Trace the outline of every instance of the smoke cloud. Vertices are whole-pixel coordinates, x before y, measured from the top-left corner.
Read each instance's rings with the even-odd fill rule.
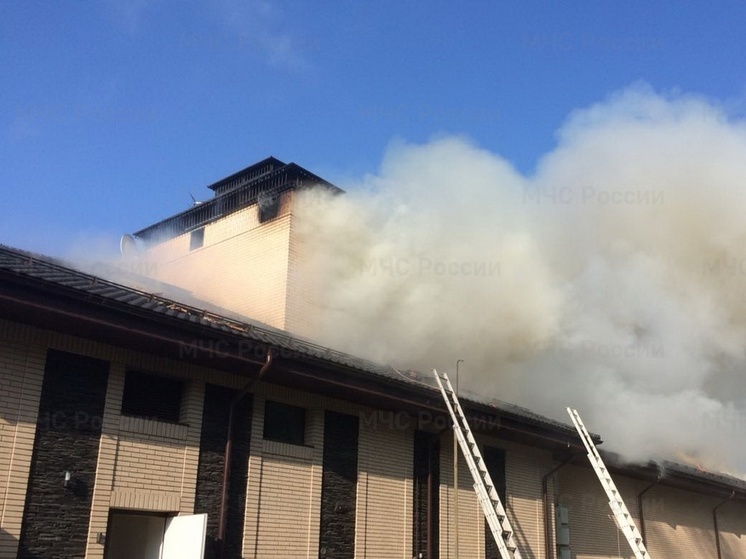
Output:
[[[308,273],[320,279],[318,341],[368,358],[425,371],[435,367],[452,371],[457,359],[463,359],[461,385],[481,395],[520,404],[566,422],[565,406],[577,407],[590,429],[603,435],[607,447],[634,461],[655,458],[688,459],[706,467],[743,475],[746,471],[746,449],[740,443],[746,430],[746,296],[746,126],[706,99],[685,95],[661,95],[641,84],[570,116],[558,132],[556,148],[542,158],[531,176],[523,176],[507,161],[461,137],[439,137],[423,145],[392,143],[377,174],[343,186],[349,194],[334,198],[319,192],[306,193],[296,210],[304,245],[310,256]]]

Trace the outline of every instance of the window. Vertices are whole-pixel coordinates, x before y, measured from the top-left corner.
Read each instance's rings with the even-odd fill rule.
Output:
[[[189,251],[194,250],[202,247],[204,243],[204,226],[202,228],[192,231],[190,235],[190,244]]]
[[[297,445],[303,445],[305,440],[305,409],[300,407],[280,403],[271,401],[265,401],[264,428],[263,439]]]
[[[267,192],[262,192],[257,196],[258,210],[258,217],[259,223],[263,223],[274,218],[278,215],[280,207],[280,197],[277,193]]]
[[[412,535],[413,557],[439,558],[440,518],[440,447],[439,436],[434,433],[418,430],[414,432],[413,463],[413,486],[412,495],[413,531]]]
[[[505,450],[497,447],[485,446],[483,449],[483,454],[484,464],[488,471],[497,492],[504,506],[507,502],[506,481],[506,454]],[[500,559],[500,553],[489,526],[485,518],[484,526],[485,544],[485,555],[486,559]]]
[[[127,371],[125,381],[121,412],[125,415],[139,416],[155,420],[169,422],[179,422],[180,412],[184,382],[178,379],[158,376],[136,371]]]

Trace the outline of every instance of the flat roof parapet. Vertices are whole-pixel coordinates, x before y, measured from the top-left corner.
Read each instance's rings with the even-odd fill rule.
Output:
[[[322,178],[293,163],[287,164],[270,157],[227,177],[209,186],[215,193],[215,197],[159,222],[135,232],[134,236],[150,244],[156,244],[193,230],[256,203],[261,195],[277,196],[285,191],[320,186],[336,193],[343,193],[341,189]]]

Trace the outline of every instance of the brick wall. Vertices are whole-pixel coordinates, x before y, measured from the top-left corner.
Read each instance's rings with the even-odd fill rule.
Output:
[[[122,508],[193,513],[204,383],[209,370],[185,364],[66,335],[0,320],[0,411],[0,481],[2,485],[0,537],[0,559],[16,557],[28,481],[47,347],[111,362],[103,412],[96,420],[103,436],[96,438],[97,459],[95,484],[92,480],[87,489],[92,492],[89,521],[77,523],[87,529],[86,558],[103,558],[103,545],[96,541],[98,533],[106,533],[109,508]],[[180,376],[187,381],[179,425],[121,417],[121,399],[126,365],[143,370]],[[236,387],[242,380],[219,372],[208,373],[213,380]],[[177,466],[160,454],[160,445],[167,449],[174,446],[174,441],[178,441]],[[159,456],[153,459],[153,450]]]
[[[507,509],[511,514],[511,523],[515,531],[517,541],[525,559],[540,559],[545,557],[544,542],[544,517],[542,495],[542,477],[554,467],[548,452],[526,446],[503,444],[506,449],[506,467]]]
[[[258,221],[256,204],[229,215],[205,226],[203,247],[189,251],[189,232],[154,246],[148,251],[145,269],[155,278],[192,291],[196,297],[278,328],[286,328],[286,309],[291,213],[290,215],[291,191],[282,195],[279,216],[260,225]]]
[[[402,559],[411,559],[412,541],[412,483],[413,461],[413,431],[379,423],[371,425],[361,421],[360,439],[358,495],[357,499],[356,556],[361,559],[397,558]]]
[[[281,557],[286,558],[317,557],[319,544],[324,419],[322,399],[289,389],[264,383],[257,386],[252,424],[251,448],[244,534],[244,557]],[[264,404],[267,399],[306,408],[306,429],[304,445],[296,445],[264,440]]]
[[[79,557],[85,553],[88,521],[92,498],[109,366],[107,362],[58,351],[50,350],[47,357],[30,473],[28,480],[24,518],[19,544],[18,558],[56,557],[61,559]],[[69,473],[70,479],[65,482],[65,472]]]
[[[285,328],[291,332],[312,338],[318,327],[322,286],[317,281],[324,276],[324,271],[318,269],[322,262],[312,254],[313,247],[304,236],[304,228],[299,226],[299,218],[294,214],[290,226],[288,253],[288,264],[286,313]],[[300,197],[293,193],[292,204],[308,203],[308,199]]]
[[[542,478],[553,466],[550,453],[491,437],[478,436],[482,454],[486,461],[491,449],[504,451],[505,463],[505,498],[503,503],[507,511],[523,556],[527,559],[544,559],[544,519],[541,490]],[[459,557],[486,557],[492,541],[492,534],[486,527],[484,516],[473,489],[473,480],[459,448]],[[441,537],[440,559],[455,557],[453,479],[453,446],[450,437],[443,437],[441,460]],[[493,480],[499,487],[500,482],[497,475]],[[491,471],[496,469],[486,462]],[[496,548],[491,550],[494,555]]]
[[[497,493],[504,507],[507,507],[507,496],[506,455],[505,450],[499,447],[489,446],[485,446],[482,450],[482,455],[484,459],[484,464],[488,471]],[[486,559],[500,559],[500,552],[491,529],[485,518],[484,525],[485,555]],[[511,524],[516,531],[519,527],[513,524],[518,524],[521,519],[515,518],[515,522],[511,521]],[[512,511],[515,516],[517,511]]]
[[[645,494],[643,503],[645,507],[646,545],[651,556],[672,559],[689,556],[701,559],[715,559],[717,555],[712,514],[712,509],[722,500],[678,490],[658,485]],[[628,499],[625,494],[625,502],[631,511],[637,508],[636,500]],[[633,513],[636,519],[638,515]]]
[[[598,557],[627,557],[632,554],[623,534],[618,529],[608,504],[608,500],[594,472],[590,467],[567,466],[559,471],[558,496],[559,504],[567,507],[569,516],[570,546],[573,557],[587,557],[588,559]],[[636,495],[648,484],[634,480],[614,476],[614,480],[635,522],[639,521],[636,504]],[[655,557],[654,551],[650,554]]]
[[[16,558],[20,535],[38,413],[38,407],[43,378],[43,369],[46,356],[45,348],[37,344],[29,343],[18,329],[11,324],[0,321],[0,559]]]
[[[211,559],[218,557],[218,544],[217,540],[221,503],[223,477],[230,405],[237,392],[224,387],[208,384],[205,391],[205,401],[203,414],[198,475],[197,479],[195,513],[207,513],[208,517],[205,559]],[[225,554],[225,558],[239,558],[241,554],[248,470],[247,471],[251,432],[252,405],[253,397],[248,393],[236,406],[234,414],[231,471],[227,502]]]
[[[190,513],[194,511],[201,440],[205,380],[236,389],[246,380],[211,370],[0,320],[0,512],[0,558],[16,557],[39,405],[46,348],[53,348],[111,362],[101,426],[96,475],[87,534],[86,557],[101,559],[104,550],[95,535],[106,531],[109,509],[122,508]],[[318,557],[320,543],[325,409],[360,416],[355,513],[355,556],[362,558],[396,557],[411,559],[412,523],[413,422],[374,421],[381,414],[344,402],[263,383],[256,391],[245,490],[245,513],[242,548],[244,557]],[[688,556],[715,557],[712,509],[719,500],[658,485],[645,495],[645,515],[651,556],[662,559]],[[555,476],[558,501],[570,507],[570,536],[574,559],[630,556],[610,514],[605,496],[590,467],[566,466]],[[548,455],[536,449],[485,436],[479,442],[506,448],[507,505],[526,559],[544,558],[541,477],[554,466]],[[187,384],[179,425],[124,417],[120,413],[126,367],[182,377]],[[309,411],[305,446],[263,441],[263,401],[268,399],[302,406]],[[473,492],[465,463],[460,461],[460,556],[484,557],[483,519]],[[452,557],[452,446],[450,436],[442,436],[440,463],[440,558]],[[724,559],[744,556],[745,508],[741,503],[728,503],[718,510]],[[636,520],[636,494],[648,484],[642,481],[622,478],[617,482]]]
[[[457,452],[459,458],[458,471],[458,556],[466,558],[483,556],[484,540],[483,528],[484,524],[484,516],[473,488],[473,479],[460,449]],[[450,559],[456,556],[455,503],[455,494],[453,482],[453,443],[450,431],[442,437],[441,450],[441,485],[440,489],[441,499],[440,516],[441,520],[440,533],[440,559]]]
[[[193,513],[194,508],[204,384],[181,374],[187,380],[182,401],[181,420],[178,424],[121,415],[121,406],[126,370],[124,363],[112,363],[102,426],[103,431],[88,538],[87,558],[103,558],[103,546],[96,541],[97,534],[106,532],[109,509],[120,509],[156,511],[180,513]],[[150,370],[178,375],[178,368],[165,369],[150,362]]]
[[[717,513],[721,542],[721,550],[723,559],[735,559],[746,557],[746,506],[742,503],[728,503],[720,508]]]
[[[324,440],[319,547],[319,556],[328,559],[354,559],[356,496],[358,473],[358,462],[359,420],[357,416],[330,411],[326,411],[324,419]]]
[[[715,559],[717,555],[712,515],[712,509],[723,500],[696,493],[675,489],[659,484],[645,493],[643,499],[646,539],[646,546],[651,556],[657,559],[678,559],[682,557],[696,557],[700,559]],[[608,500],[592,470],[588,468],[569,466],[559,471],[559,502],[569,507],[570,545],[574,558],[587,559],[614,557],[630,557],[632,553],[623,535],[617,528],[608,505]],[[739,503],[728,503],[718,511],[723,559],[735,559],[744,555],[743,533],[746,528],[746,507]],[[644,481],[614,475],[614,480],[638,528],[640,524],[637,495],[649,484]]]

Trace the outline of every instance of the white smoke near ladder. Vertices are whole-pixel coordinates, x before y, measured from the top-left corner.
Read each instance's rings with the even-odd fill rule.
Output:
[[[459,137],[444,137],[423,145],[393,144],[376,175],[346,187],[348,195],[329,199],[318,193],[308,194],[298,210],[305,243],[311,255],[308,272],[320,277],[318,341],[373,359],[425,370],[435,367],[450,370],[458,357],[468,360],[461,382],[473,391],[526,406],[564,421],[564,406],[577,407],[592,430],[603,434],[607,446],[633,460],[653,457],[684,458],[707,467],[742,474],[746,471],[746,358],[746,127],[705,100],[691,96],[661,96],[642,85],[572,115],[558,133],[556,148],[541,159],[533,176],[522,176],[507,161]]]

